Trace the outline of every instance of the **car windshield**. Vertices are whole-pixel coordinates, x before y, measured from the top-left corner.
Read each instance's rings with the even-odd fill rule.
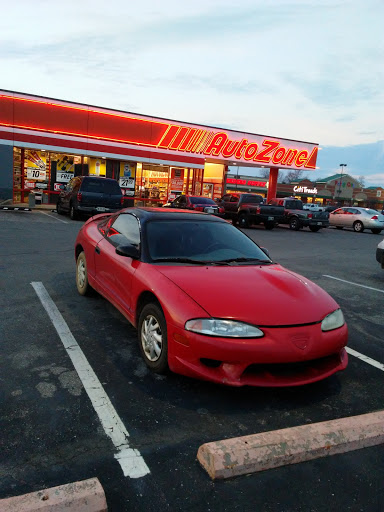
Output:
[[[203,197],[190,197],[190,202],[193,204],[204,204],[215,205],[216,207],[216,204],[212,199]]]
[[[207,263],[212,264],[248,264],[261,263],[268,264],[272,262],[265,253],[254,242],[238,229],[226,222],[217,222],[179,219],[181,220],[152,220],[146,226],[146,235],[150,257],[154,261],[163,261],[197,264]]]

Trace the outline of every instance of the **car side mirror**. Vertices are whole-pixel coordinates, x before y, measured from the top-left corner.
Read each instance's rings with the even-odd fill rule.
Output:
[[[125,244],[127,245],[120,245],[116,247],[116,254],[127,257],[131,257],[133,259],[139,259],[140,255],[140,252],[138,248],[133,245],[129,244]]]

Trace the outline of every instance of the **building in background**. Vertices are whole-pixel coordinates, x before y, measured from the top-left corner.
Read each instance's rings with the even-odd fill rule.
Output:
[[[278,169],[314,171],[316,167],[318,144],[285,139],[181,122],[9,91],[0,90],[0,198],[11,200],[16,203],[26,203],[30,193],[39,194],[44,202],[55,204],[61,186],[75,176],[86,175],[115,178],[126,195],[134,205],[160,205],[181,193],[217,198],[223,196],[228,166],[235,165],[269,169],[268,194],[276,195]]]

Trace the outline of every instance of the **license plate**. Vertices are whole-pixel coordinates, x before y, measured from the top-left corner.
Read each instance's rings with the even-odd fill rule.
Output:
[[[321,226],[322,224],[322,222],[316,222],[318,223],[316,224]]]
[[[269,216],[268,219],[268,221],[273,221],[274,219],[274,217],[273,216]]]
[[[107,210],[107,208],[103,207],[96,207],[96,211],[102,212],[106,212]]]
[[[207,208],[205,209],[206,213],[214,213],[214,209],[212,208]]]

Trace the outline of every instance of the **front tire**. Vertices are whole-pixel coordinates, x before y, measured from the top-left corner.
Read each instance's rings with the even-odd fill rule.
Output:
[[[166,373],[168,369],[168,357],[167,328],[165,318],[163,313],[159,305],[155,303],[148,303],[141,311],[138,324],[138,334],[140,350],[142,356],[149,369],[155,373],[162,374]]]
[[[353,228],[355,232],[359,232],[360,233],[364,231],[364,226],[362,222],[361,221],[357,221],[353,224]]]
[[[89,284],[88,279],[87,264],[85,254],[82,250],[77,259],[76,266],[76,283],[77,289],[79,294],[84,296],[86,295],[90,295],[92,290],[91,286]]]
[[[298,231],[300,228],[300,223],[298,218],[296,217],[294,217],[290,219],[289,226],[291,230]]]
[[[321,228],[322,227],[314,226],[309,226],[310,230],[313,232],[318,232]]]

